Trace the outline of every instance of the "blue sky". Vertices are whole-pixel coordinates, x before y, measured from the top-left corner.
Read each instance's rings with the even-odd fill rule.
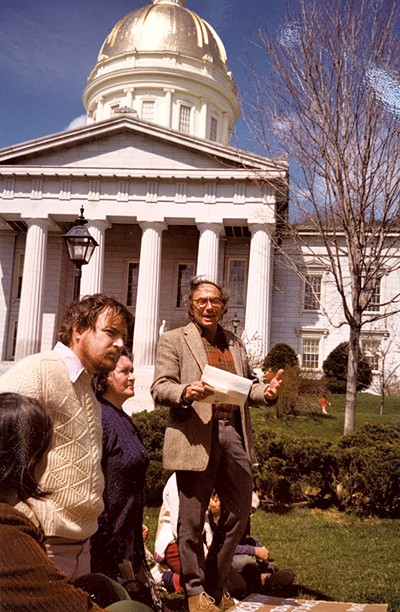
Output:
[[[81,99],[87,76],[95,63],[102,43],[118,20],[133,10],[150,3],[150,0],[34,0],[4,0],[0,23],[0,51],[2,59],[0,70],[0,148],[65,130],[74,119],[85,113]],[[254,43],[257,31],[263,22],[276,27],[283,18],[285,2],[281,0],[186,0],[186,8],[193,10],[213,26],[220,36],[227,50],[229,67],[233,74],[240,92],[250,89],[246,77],[246,52],[258,61],[261,69],[263,60]],[[238,144],[243,148],[252,149],[244,121],[240,119],[237,125]]]

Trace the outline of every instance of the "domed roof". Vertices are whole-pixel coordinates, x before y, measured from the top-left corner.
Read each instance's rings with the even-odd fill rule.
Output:
[[[209,61],[227,72],[227,60],[224,45],[217,34],[210,25],[193,12],[184,7],[185,0],[152,0],[152,4],[135,10],[124,17],[116,24],[103,44],[99,54],[98,61],[114,58],[131,52],[173,52],[197,59]]]

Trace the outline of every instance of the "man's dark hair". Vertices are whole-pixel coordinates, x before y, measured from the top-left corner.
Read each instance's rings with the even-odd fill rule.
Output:
[[[75,301],[70,304],[65,313],[58,332],[59,341],[68,346],[71,344],[73,331],[75,329],[81,332],[87,329],[95,329],[97,320],[99,315],[106,310],[111,310],[113,315],[120,317],[125,321],[129,332],[132,328],[133,318],[127,307],[113,297],[102,294],[95,294],[82,297],[79,301]]]
[[[35,472],[51,443],[53,434],[53,422],[50,412],[36,399],[15,393],[0,393],[0,500],[7,502],[8,497],[16,495],[20,501],[25,501],[29,498],[41,499],[47,495],[39,486]]]
[[[93,376],[92,383],[97,399],[101,400],[104,394],[108,389],[110,385],[109,384],[108,377],[111,372],[106,373],[97,373]],[[127,349],[123,348],[120,355],[119,359],[124,356],[129,358],[133,363],[133,356],[131,352]]]
[[[225,287],[221,284],[216,283],[215,281],[208,278],[207,276],[202,275],[200,276],[196,276],[191,279],[189,286],[189,292],[185,297],[185,301],[189,318],[190,320],[194,319],[191,309],[193,301],[193,294],[201,285],[206,284],[210,284],[214,286],[219,290],[221,299],[224,307],[224,315],[227,311],[227,306],[229,299],[229,293]]]

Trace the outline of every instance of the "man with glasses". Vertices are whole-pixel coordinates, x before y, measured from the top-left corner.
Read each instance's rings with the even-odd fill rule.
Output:
[[[203,277],[196,277],[191,281],[187,304],[190,324],[165,333],[161,336],[156,360],[155,375],[151,390],[155,404],[170,407],[164,442],[163,461],[165,469],[176,471],[179,496],[178,540],[181,569],[181,580],[187,596],[189,612],[217,612],[219,602],[230,603],[230,597],[226,590],[226,584],[236,546],[244,533],[250,515],[253,486],[251,468],[255,461],[251,425],[248,405],[269,405],[275,401],[280,391],[282,370],[266,385],[259,383],[251,370],[243,344],[237,336],[220,325],[228,300],[226,292],[216,283]],[[207,364],[252,380],[248,401],[244,406],[225,404],[214,405],[204,400],[213,392],[201,379],[203,370]],[[204,520],[210,497],[214,487],[220,498],[223,510],[205,563],[202,537]]]

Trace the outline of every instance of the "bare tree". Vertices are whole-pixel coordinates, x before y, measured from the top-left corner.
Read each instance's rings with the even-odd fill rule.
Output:
[[[400,268],[399,248],[400,156],[400,4],[394,0],[293,0],[286,10],[285,24],[277,34],[261,29],[260,45],[269,60],[267,73],[260,75],[259,66],[253,73],[257,94],[245,112],[266,152],[272,157],[287,152],[291,165],[290,205],[295,223],[286,224],[287,230],[300,244],[305,226],[322,238],[325,251],[322,262],[328,264],[341,300],[344,324],[349,326],[349,354],[344,433],[351,433],[355,428],[357,365],[362,328],[384,316],[399,312],[400,292],[391,297],[391,306],[368,315],[368,306],[381,277]],[[313,252],[309,241],[303,243],[316,260],[322,256],[320,251]]]

